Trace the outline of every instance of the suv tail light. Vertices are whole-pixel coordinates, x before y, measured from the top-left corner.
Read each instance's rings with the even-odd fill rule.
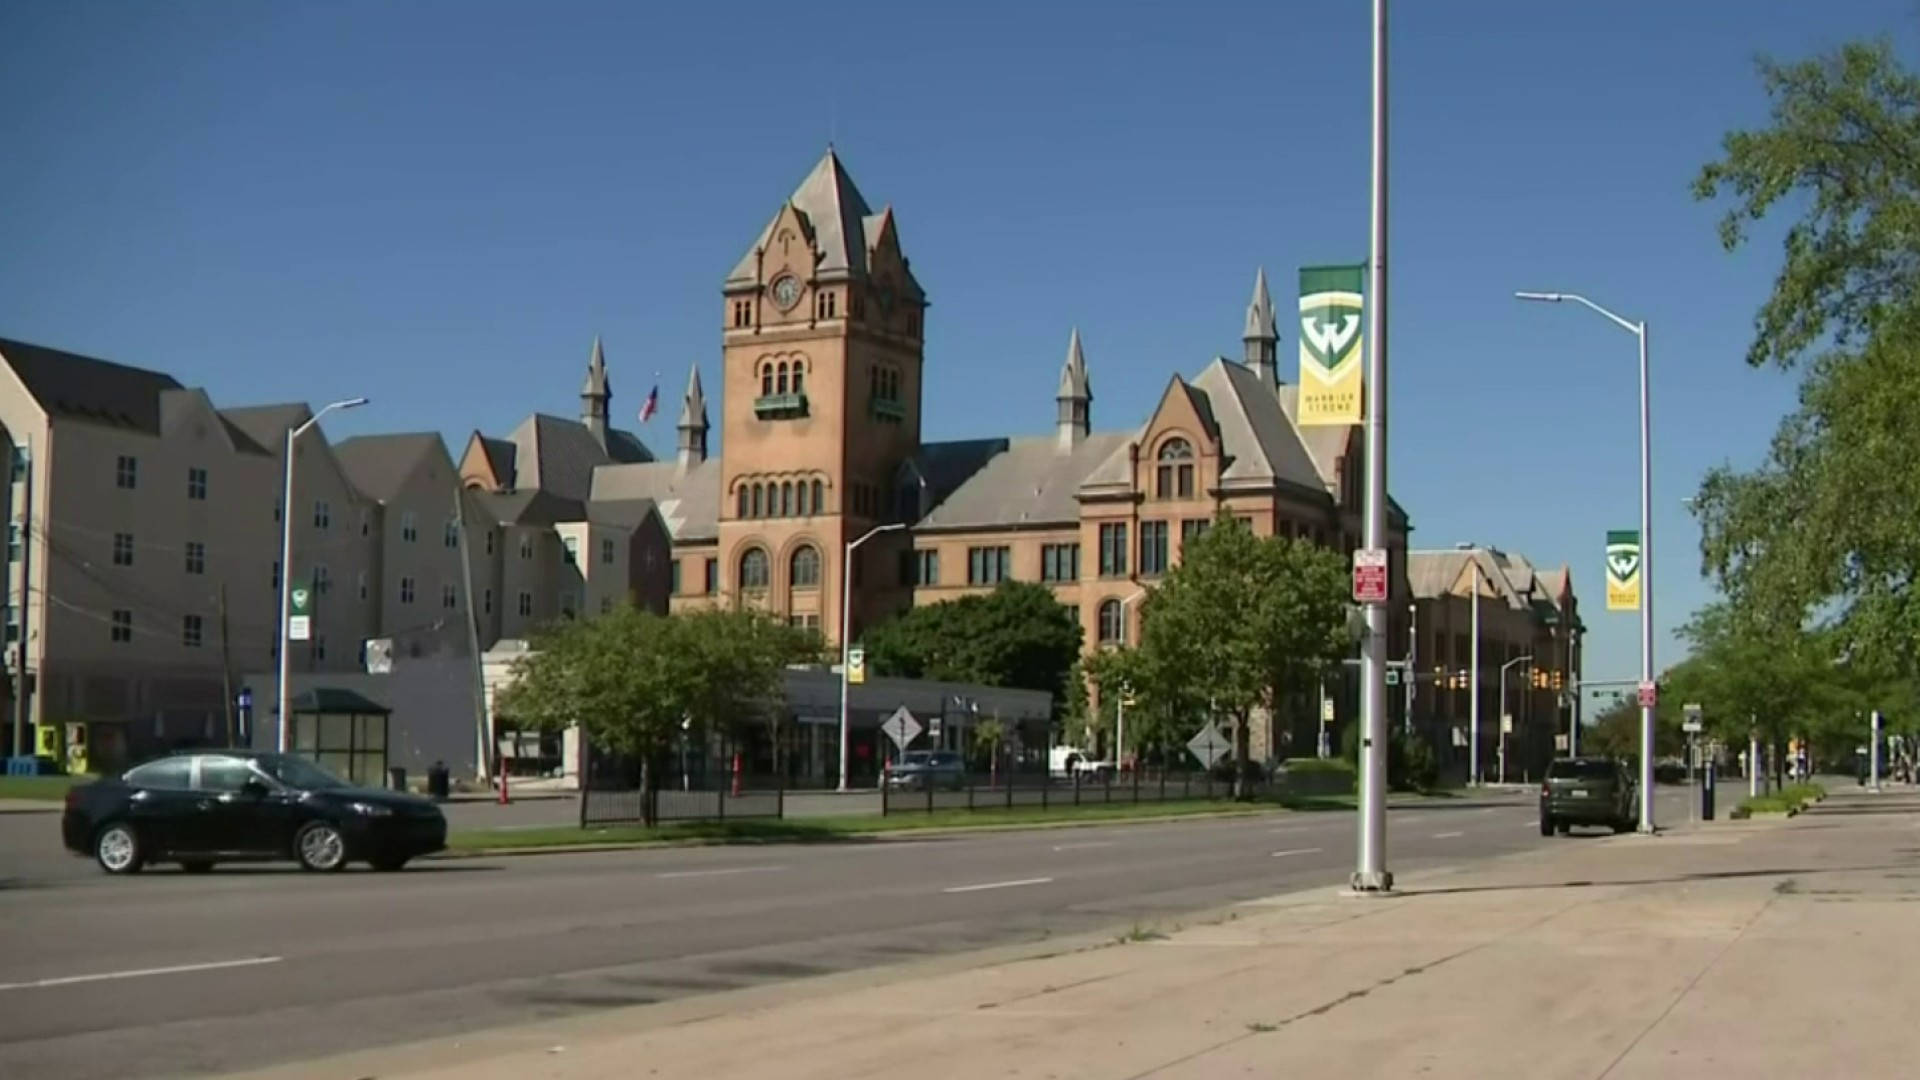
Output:
[[[1550,796],[1551,790],[1550,783],[1543,782],[1541,790],[1541,795],[1544,797]]]

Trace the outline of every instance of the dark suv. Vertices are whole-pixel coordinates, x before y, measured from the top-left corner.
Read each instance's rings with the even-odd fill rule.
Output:
[[[1552,761],[1540,792],[1540,829],[1543,836],[1568,832],[1573,825],[1608,827],[1618,833],[1632,830],[1637,816],[1636,784],[1625,765],[1612,759],[1583,757]]]

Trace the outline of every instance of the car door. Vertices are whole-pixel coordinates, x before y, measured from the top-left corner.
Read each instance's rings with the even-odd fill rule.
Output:
[[[255,856],[273,853],[272,823],[275,818],[273,796],[247,759],[222,755],[209,755],[200,757],[195,782],[197,801],[193,840],[197,850],[205,853]]]
[[[150,856],[181,850],[190,843],[199,798],[192,789],[192,758],[183,756],[161,759],[138,766],[124,775],[123,782],[133,789],[127,801],[127,818],[135,827]]]

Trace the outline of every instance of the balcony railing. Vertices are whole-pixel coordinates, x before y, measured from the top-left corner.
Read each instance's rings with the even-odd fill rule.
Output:
[[[755,399],[754,406],[756,416],[762,419],[781,419],[807,416],[808,412],[808,399],[804,393],[785,393],[783,394],[764,395]]]

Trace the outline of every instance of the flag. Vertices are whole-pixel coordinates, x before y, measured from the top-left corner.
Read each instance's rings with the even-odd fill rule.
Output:
[[[1606,560],[1607,609],[1611,611],[1636,611],[1641,605],[1641,564],[1642,556],[1639,531],[1635,530],[1614,530],[1607,533]]]
[[[1364,265],[1305,267],[1300,270],[1300,382],[1296,423],[1303,425],[1355,425],[1362,421],[1363,289],[1366,269]]]
[[[639,414],[639,421],[643,424],[649,421],[657,411],[658,403],[658,388],[657,383],[650,391],[644,402]]]

